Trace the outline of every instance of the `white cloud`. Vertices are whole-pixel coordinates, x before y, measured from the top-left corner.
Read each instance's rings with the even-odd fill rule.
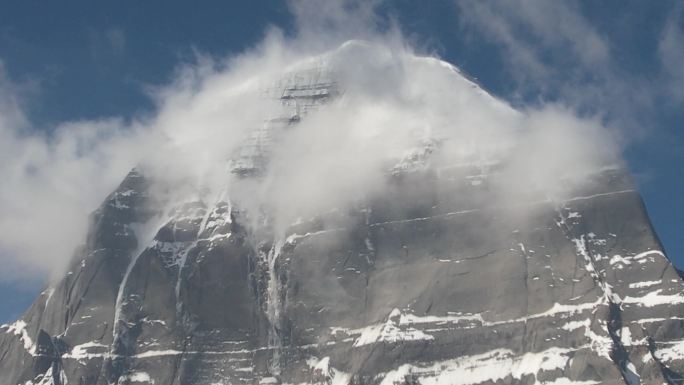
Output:
[[[37,272],[42,274],[61,267],[74,250],[76,245],[83,240],[88,214],[125,173],[136,155],[125,131],[120,129],[116,121],[91,122],[65,124],[59,127],[52,137],[20,129],[6,122],[0,123],[0,151],[2,159],[0,166],[0,177],[3,181],[3,187],[0,191],[0,260],[3,278],[20,279]]]
[[[45,274],[59,269],[83,239],[88,215],[131,167],[142,162],[146,171],[166,180],[219,188],[227,183],[244,205],[271,206],[279,226],[319,211],[352,204],[358,199],[385,191],[385,176],[401,157],[428,138],[443,139],[442,150],[433,161],[439,165],[496,160],[507,163],[512,190],[534,184],[542,188],[559,175],[580,174],[615,160],[612,139],[598,121],[580,118],[560,106],[545,106],[518,112],[462,77],[456,69],[434,58],[417,56],[404,42],[394,28],[383,34],[373,30],[372,12],[360,3],[341,2],[328,5],[322,18],[307,25],[306,2],[294,6],[300,21],[301,35],[290,39],[273,30],[255,49],[219,63],[203,58],[178,70],[175,82],[154,92],[157,108],[151,116],[128,123],[115,119],[63,123],[51,136],[30,131],[8,85],[0,89],[0,153],[3,157],[0,174],[4,186],[0,193],[0,262],[4,265],[0,279],[16,277],[18,272]],[[300,71],[324,67],[338,84],[341,96],[311,112],[274,147],[270,170],[260,183],[241,182],[226,171],[227,162],[251,131],[262,126],[265,119],[293,113],[268,95],[278,81]],[[332,45],[362,31],[367,41]],[[337,25],[332,36],[325,34],[327,24]]]
[[[678,102],[684,101],[684,32],[680,26],[683,21],[681,7],[680,9],[674,10],[665,25],[658,47],[659,56],[666,75],[666,87],[672,97]]]
[[[521,104],[530,103],[531,95],[541,104],[551,101],[563,103],[579,111],[587,111],[599,115],[612,126],[619,127],[627,137],[637,137],[643,135],[658,99],[662,94],[663,86],[660,80],[661,74],[632,73],[622,61],[626,59],[616,54],[614,50],[620,51],[627,42],[604,32],[615,27],[608,27],[602,30],[586,16],[586,10],[574,2],[550,2],[538,0],[518,0],[509,2],[471,1],[456,2],[464,32],[470,37],[472,44],[480,44],[482,40],[495,43],[501,50],[502,69],[514,85],[507,96]],[[642,19],[631,14],[635,19]]]
[[[505,51],[506,62],[514,66],[511,72],[521,84],[532,81],[536,87],[554,87],[576,74],[574,66],[595,71],[603,71],[608,67],[610,59],[610,49],[609,44],[582,15],[577,8],[566,2],[550,2],[534,0],[521,0],[508,2],[464,1],[455,3],[459,6],[461,20],[464,25],[481,33],[500,44]],[[558,78],[559,71],[565,72],[565,78]]]
[[[122,29],[118,28],[110,28],[105,32],[105,36],[108,43],[114,53],[119,54],[123,53],[126,47],[126,35]]]

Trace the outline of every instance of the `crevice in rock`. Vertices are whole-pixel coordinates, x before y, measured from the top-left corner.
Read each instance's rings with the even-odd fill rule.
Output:
[[[606,325],[608,330],[609,335],[613,343],[612,349],[610,355],[611,358],[620,371],[627,385],[640,385],[641,382],[634,366],[629,359],[629,355],[621,339],[622,322],[621,315],[621,311],[619,305],[609,300],[609,318]]]
[[[585,259],[588,265],[588,273],[594,280],[597,286],[602,292],[605,302],[608,307],[608,318],[606,325],[612,344],[610,355],[611,359],[617,367],[627,385],[640,385],[641,381],[635,367],[629,360],[629,355],[621,339],[622,322],[621,317],[620,298],[614,298],[610,285],[605,282],[599,271],[596,267],[596,258],[591,249],[587,246],[587,242],[584,235],[580,234],[575,234],[573,226],[568,223],[568,218],[564,216],[562,210],[565,208],[561,208],[556,210],[561,219],[556,223],[563,231],[568,239],[575,244],[577,256]]]

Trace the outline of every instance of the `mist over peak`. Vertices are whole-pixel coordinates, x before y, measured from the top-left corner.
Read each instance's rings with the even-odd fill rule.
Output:
[[[62,122],[48,129],[32,126],[31,111],[8,76],[0,76],[0,178],[9,188],[0,189],[0,282],[35,277],[49,282],[18,321],[0,325],[0,383],[62,385],[75,382],[102,385],[141,383],[203,385],[232,384],[327,384],[350,385],[538,383],[678,384],[684,363],[680,313],[684,312],[683,275],[669,261],[621,156],[624,140],[600,108],[581,108],[589,102],[563,104],[564,97],[521,101],[516,95],[487,92],[476,79],[406,35],[381,1],[334,0],[294,0],[287,3],[295,25],[283,30],[267,26],[262,39],[238,54],[212,56],[196,50],[164,84],[144,87],[150,103],[137,114]],[[523,2],[506,9],[522,22],[533,16],[532,39],[558,26],[560,37],[533,42],[549,48],[562,43],[573,57],[585,49],[590,58],[569,61],[581,66],[607,64],[613,52],[596,31],[582,32],[583,19],[559,17],[580,9]],[[504,13],[479,3],[452,6],[464,15],[494,22],[489,32],[510,48],[520,39]],[[510,63],[544,71],[542,52],[523,46],[511,51]],[[109,28],[105,35],[110,55],[120,55],[139,42],[127,39],[127,28]],[[549,72],[526,77],[552,81]],[[473,64],[456,59],[465,69]]]
[[[492,205],[506,205],[521,199],[531,191],[544,195],[567,196],[582,176],[616,164],[617,148],[608,131],[596,120],[581,118],[559,106],[523,111],[518,111],[487,93],[452,66],[436,58],[416,55],[411,50],[368,41],[351,40],[326,53],[314,55],[288,55],[281,45],[244,60],[244,66],[212,74],[191,98],[189,113],[206,117],[207,105],[219,106],[211,111],[222,116],[189,131],[176,123],[186,118],[175,119],[171,131],[166,124],[159,127],[179,155],[164,155],[145,162],[153,175],[190,178],[206,188],[235,188],[243,192],[251,207],[269,207],[281,216],[283,224],[330,209],[340,209],[360,200],[384,194],[393,174],[418,170],[445,175],[459,168],[479,168],[481,174],[496,170],[498,182],[490,183],[496,194],[511,202],[492,201]],[[264,58],[269,58],[272,64],[264,68]]]
[[[255,207],[271,207],[282,226],[304,216],[349,205],[361,199],[381,195],[389,188],[390,174],[404,168],[420,168],[438,174],[467,164],[488,172],[494,164],[501,182],[491,184],[501,199],[515,201],[532,188],[553,195],[568,195],[572,185],[557,183],[559,177],[585,175],[608,165],[619,164],[617,138],[596,119],[581,117],[563,106],[553,105],[519,111],[491,95],[461,73],[456,67],[435,57],[420,55],[395,35],[348,40],[327,51],[299,40],[286,39],[275,31],[254,49],[223,61],[202,57],[194,64],[179,67],[175,81],[154,91],[157,112],[129,122],[114,118],[64,123],[51,141],[36,134],[25,136],[16,125],[3,124],[7,154],[22,148],[34,148],[41,157],[13,157],[1,167],[13,189],[3,191],[1,199],[4,215],[0,221],[8,271],[38,272],[59,271],[84,236],[87,226],[86,217],[126,172],[136,165],[176,195],[195,189],[213,191],[210,195],[226,188],[246,197],[244,204]],[[255,143],[264,151],[259,178],[246,181],[233,171],[236,160]],[[54,240],[38,244],[30,241],[36,232],[53,234]],[[60,229],[55,224],[66,219],[73,225]],[[29,196],[30,206],[19,204]],[[31,187],[40,182],[42,189]]]

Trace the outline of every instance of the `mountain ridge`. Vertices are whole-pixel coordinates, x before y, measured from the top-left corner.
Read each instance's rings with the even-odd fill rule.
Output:
[[[233,157],[221,163],[212,179],[187,177],[179,168],[134,168],[93,214],[85,244],[76,252],[63,278],[44,291],[19,321],[0,327],[0,385],[131,384],[429,384],[680,384],[684,370],[684,281],[665,254],[628,173],[622,167],[572,168],[566,175],[553,168],[564,160],[539,157],[542,163],[530,168],[522,151],[544,152],[547,138],[531,138],[529,146],[517,147],[494,134],[495,142],[467,135],[443,138],[445,127],[418,126],[418,132],[399,132],[401,146],[364,159],[361,151],[306,168],[286,150],[316,147],[309,141],[292,144],[292,140],[314,134],[323,112],[344,112],[354,98],[354,82],[328,80],[319,69],[289,76],[276,95],[283,108],[245,136]],[[503,120],[522,116],[437,61],[419,61],[420,69],[447,71],[463,99],[474,98],[502,114]],[[368,63],[384,55],[356,42],[342,47],[331,60],[344,62],[362,55]],[[390,141],[377,127],[365,127],[362,138],[377,142]],[[317,180],[321,172],[335,172],[332,178]],[[574,162],[594,165],[592,160],[573,158]],[[357,163],[344,170],[345,161]]]

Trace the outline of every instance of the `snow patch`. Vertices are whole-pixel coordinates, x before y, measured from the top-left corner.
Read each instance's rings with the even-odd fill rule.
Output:
[[[659,347],[655,350],[654,355],[657,359],[663,362],[667,363],[673,361],[680,360],[684,358],[684,340],[680,340],[665,344],[661,344],[665,347]]]
[[[317,383],[323,383],[333,385],[348,385],[351,379],[351,375],[342,371],[338,370],[331,366],[330,362],[330,358],[327,356],[319,360],[318,358],[314,357],[307,359],[307,363],[312,371],[312,378]]]
[[[390,314],[387,321],[382,324],[372,325],[360,330],[361,334],[355,342],[353,346],[357,347],[378,342],[387,342],[392,343],[402,341],[434,340],[434,336],[424,333],[423,331],[410,327],[407,322],[402,324],[401,320],[402,314],[399,309],[394,309]]]
[[[537,353],[527,353],[521,356],[517,356],[509,349],[498,349],[478,355],[466,356],[422,366],[407,364],[401,366],[385,375],[380,385],[391,385],[402,382],[406,376],[412,375],[418,378],[421,384],[440,385],[473,385],[489,381],[496,382],[510,376],[519,380],[525,375],[531,374],[536,376],[539,372],[565,368],[570,358],[570,354],[575,350],[558,348],[553,348]]]
[[[133,372],[120,377],[118,383],[126,383],[126,381],[133,383],[138,383],[153,384],[156,382],[152,379],[148,373],[144,372]]]
[[[22,342],[24,348],[30,355],[34,356],[36,353],[36,348],[35,344],[30,337],[27,330],[27,326],[26,322],[22,320],[17,321],[8,325],[7,324],[0,326],[0,329],[5,329],[5,332],[19,337]]]
[[[628,296],[623,299],[623,303],[628,304],[633,304],[642,307],[651,307],[661,305],[668,305],[679,304],[684,303],[684,295],[680,294],[665,295],[661,294],[662,289],[658,289],[647,294],[641,297],[634,297]]]
[[[609,264],[611,265],[620,264],[627,265],[631,265],[631,261],[628,260],[619,255],[615,255],[609,260]]]
[[[659,280],[655,281],[647,281],[631,283],[629,284],[629,288],[635,289],[636,288],[643,288],[652,286],[657,285],[662,283],[662,280]]]
[[[91,350],[107,349],[109,346],[91,341],[83,344],[77,345],[72,348],[70,353],[64,355],[65,358],[82,359],[89,359],[93,358],[104,357],[107,351],[97,352],[92,352]]]

